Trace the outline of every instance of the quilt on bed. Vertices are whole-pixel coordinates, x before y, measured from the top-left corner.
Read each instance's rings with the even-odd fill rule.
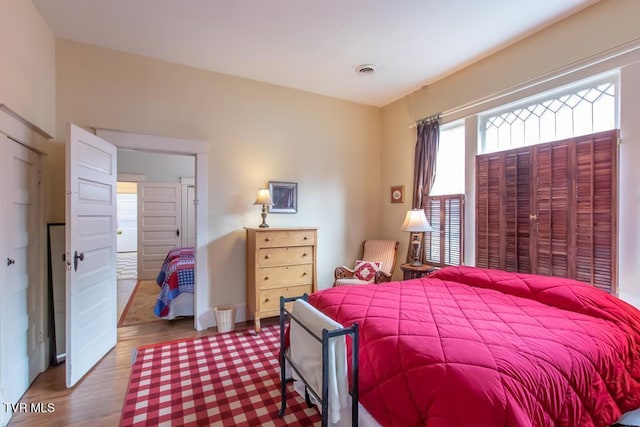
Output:
[[[176,298],[182,292],[194,293],[194,280],[195,252],[194,248],[175,248],[168,253],[166,257],[156,280],[161,289],[154,310],[155,315],[161,317],[166,317],[169,313],[171,301]]]
[[[591,286],[570,280],[464,267],[449,267],[425,278],[387,284],[337,287],[311,294],[309,302],[343,325],[360,324],[360,401],[382,426],[408,426],[425,425],[433,427],[468,426],[607,426],[616,422],[623,413],[640,407],[640,312],[622,301]]]

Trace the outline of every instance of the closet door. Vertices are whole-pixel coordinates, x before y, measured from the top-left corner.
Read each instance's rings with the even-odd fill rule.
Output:
[[[39,185],[40,159],[38,154],[7,138],[2,135],[0,142],[4,154],[0,163],[0,174],[3,183],[8,183],[2,196],[2,221],[9,226],[3,227],[2,246],[2,270],[0,284],[0,343],[2,355],[0,359],[0,379],[4,402],[16,403],[41,370],[39,326],[39,314],[42,310],[39,294],[41,290],[39,263],[40,259],[39,234]]]

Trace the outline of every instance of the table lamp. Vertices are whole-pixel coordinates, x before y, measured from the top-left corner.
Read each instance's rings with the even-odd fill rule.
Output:
[[[267,211],[267,206],[271,206],[273,205],[270,194],[269,189],[265,188],[260,188],[256,199],[253,205],[262,205],[262,213],[261,211],[262,223],[258,226],[261,228],[267,228],[270,226],[266,223]]]
[[[433,229],[430,225],[425,215],[424,210],[420,209],[413,209],[408,211],[401,227],[401,231],[407,231],[411,233],[411,244],[413,247],[414,260],[409,265],[417,267],[423,265],[420,261],[419,253],[421,242],[420,233],[433,231]]]

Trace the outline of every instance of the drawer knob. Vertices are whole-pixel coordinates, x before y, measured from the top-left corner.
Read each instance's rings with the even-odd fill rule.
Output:
[[[305,257],[307,256],[307,253],[303,253],[302,256]]]
[[[268,242],[272,239],[269,237],[268,237],[264,239],[266,240],[264,241]]]
[[[304,272],[303,271],[302,276],[306,276],[307,274],[308,273]]]
[[[264,257],[265,259],[269,259],[270,257],[270,255],[265,255]]]
[[[304,240],[308,240],[308,236],[304,236],[303,240],[304,238]]]
[[[265,282],[267,280],[269,280],[269,276],[265,276],[264,278]]]
[[[270,301],[270,299],[269,298],[265,298],[264,303],[265,301],[265,303]]]

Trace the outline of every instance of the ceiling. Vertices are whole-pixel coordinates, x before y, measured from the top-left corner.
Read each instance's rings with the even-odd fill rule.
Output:
[[[32,0],[56,36],[63,38],[167,61],[376,106],[383,106],[598,1],[595,0],[301,0]],[[359,64],[375,64],[374,74],[360,75],[354,70]]]

